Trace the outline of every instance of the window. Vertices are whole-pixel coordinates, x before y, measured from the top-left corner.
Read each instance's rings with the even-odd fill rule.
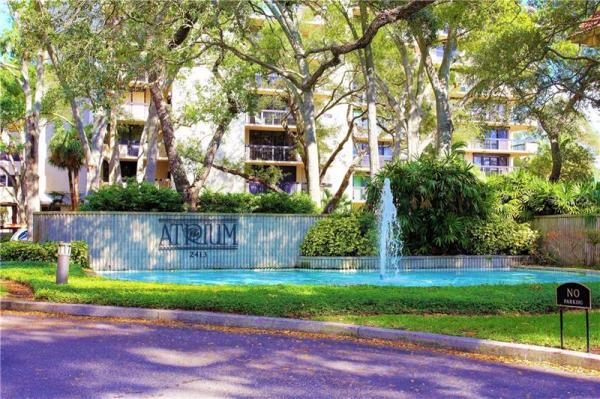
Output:
[[[508,129],[504,128],[498,128],[494,129],[491,129],[486,132],[485,137],[487,139],[508,139]]]
[[[480,166],[508,166],[508,155],[499,155],[499,156],[480,154],[473,154],[473,164]]]
[[[13,181],[8,175],[4,174],[0,174],[0,187],[13,187]]]

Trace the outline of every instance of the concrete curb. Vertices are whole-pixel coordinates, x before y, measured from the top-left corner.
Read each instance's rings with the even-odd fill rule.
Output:
[[[464,352],[511,357],[530,361],[545,362],[565,366],[572,366],[595,370],[600,370],[600,355],[531,345],[508,343],[489,340],[401,330],[352,325],[337,323],[270,317],[237,315],[200,311],[191,311],[124,307],[25,301],[1,299],[0,308],[5,310],[46,312],[82,316],[129,318],[136,319],[178,321],[201,324],[231,327],[253,328],[267,330],[283,330],[331,335],[394,341],[420,345],[425,347],[456,350]]]

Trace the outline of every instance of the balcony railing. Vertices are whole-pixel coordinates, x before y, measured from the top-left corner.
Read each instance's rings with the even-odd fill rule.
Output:
[[[289,194],[297,193],[306,191],[307,189],[306,183],[290,182],[282,182],[276,185],[281,188],[285,192]],[[260,194],[269,190],[264,184],[256,182],[248,182],[248,192],[252,194]]]
[[[253,145],[251,144],[246,146],[246,161],[253,161],[257,160],[262,161],[280,161],[278,162],[294,161],[298,161],[294,146],[280,146],[258,145]]]
[[[119,151],[120,155],[124,156],[128,156],[137,157],[139,153],[140,147],[140,141],[138,140],[119,140]]]
[[[380,153],[379,157],[379,161],[380,167],[382,167],[387,163],[392,161],[392,155],[381,155]],[[364,155],[366,156],[363,156],[359,165],[361,167],[370,167],[370,156],[368,155]]]
[[[121,107],[123,113],[126,119],[142,121],[146,120],[148,116],[149,104],[141,102],[124,102]]]
[[[493,166],[485,165],[487,166],[479,165],[474,165],[476,166],[486,175],[488,175],[503,174],[512,172],[516,170],[516,168],[511,166]]]
[[[525,150],[523,143],[519,143],[509,139],[485,139],[478,141],[473,141],[469,143],[468,148],[478,150],[478,149],[493,150],[518,150],[522,151]]]
[[[352,199],[355,201],[366,201],[367,199],[367,191],[366,187],[353,187],[353,194]]]
[[[296,124],[294,117],[286,110],[261,110],[258,114],[254,115],[247,115],[247,123],[250,124],[262,125],[275,126],[282,126],[286,122],[288,126],[295,126]]]

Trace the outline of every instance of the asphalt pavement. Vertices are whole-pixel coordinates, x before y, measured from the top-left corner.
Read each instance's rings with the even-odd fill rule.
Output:
[[[426,350],[399,348],[346,340],[339,340],[175,326],[115,322],[10,313],[1,315],[0,333],[0,395],[2,399],[49,398],[368,398],[578,398],[600,399],[600,379],[543,369],[491,362]]]

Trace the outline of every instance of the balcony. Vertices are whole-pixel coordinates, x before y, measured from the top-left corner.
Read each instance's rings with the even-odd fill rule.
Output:
[[[132,157],[137,158],[140,150],[140,144],[139,140],[119,140],[119,158],[130,158]],[[166,159],[167,157],[166,151],[163,143],[157,143],[158,155],[157,153],[158,159]],[[103,146],[103,151],[106,156],[110,157],[111,149],[109,145],[105,143]]]
[[[381,155],[380,153],[379,157],[379,161],[380,167],[382,167],[387,163],[391,162],[393,157],[392,155]],[[369,168],[370,166],[370,155],[366,155],[362,157],[361,161],[358,166],[358,167],[363,168]]]
[[[292,182],[282,182],[276,185],[281,188],[285,193],[291,194],[303,192],[307,191],[306,183]],[[267,187],[261,183],[255,182],[248,182],[248,192],[255,195],[263,193],[268,191]]]
[[[250,144],[246,146],[246,161],[263,161],[286,162],[299,162],[294,146],[281,146],[259,145]]]
[[[142,102],[126,102],[122,104],[121,109],[123,114],[122,118],[126,120],[146,121],[148,116],[149,104]]]
[[[367,200],[367,188],[363,186],[361,187],[353,187],[353,191],[352,198],[353,201],[358,201],[362,202]]]
[[[517,168],[510,166],[505,166],[475,165],[477,167],[487,176],[491,175],[502,174],[510,173],[517,170]]]
[[[296,125],[294,117],[286,110],[261,110],[258,114],[254,115],[248,115],[246,121],[247,124],[259,125],[268,126],[283,126],[284,122],[290,127]]]
[[[471,150],[488,150],[511,151],[526,151],[525,146],[520,142],[516,142],[512,140],[508,139],[493,139],[489,138],[491,139],[486,139],[477,141],[473,141],[469,143],[467,148]]]

